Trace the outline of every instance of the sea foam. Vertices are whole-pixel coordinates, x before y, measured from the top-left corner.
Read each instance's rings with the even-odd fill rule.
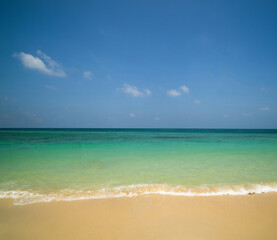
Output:
[[[264,193],[277,192],[277,183],[273,183],[269,184],[262,184],[223,186],[206,186],[192,187],[190,188],[182,186],[172,186],[165,184],[143,184],[124,186],[106,189],[105,188],[97,191],[67,190],[46,194],[35,192],[21,190],[3,191],[0,190],[0,199],[6,198],[7,199],[13,199],[15,205],[23,205],[42,202],[65,201],[70,201],[94,199],[120,198],[123,197],[134,197],[144,195],[149,195],[153,194],[166,195],[190,197],[197,197],[229,195],[238,195],[259,194]]]

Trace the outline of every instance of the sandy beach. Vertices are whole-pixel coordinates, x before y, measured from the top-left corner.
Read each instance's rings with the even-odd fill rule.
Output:
[[[180,0],[166,1],[149,0],[143,1],[93,1],[1,0],[0,17],[0,240],[277,240],[277,44],[277,1]]]
[[[243,196],[185,197],[154,195],[126,198],[90,200],[83,200],[67,202],[62,202],[41,203],[18,206],[8,199],[0,201],[0,239],[24,239],[28,240],[37,239],[41,240],[48,239],[56,240],[65,239],[77,239],[81,240],[90,239],[277,239],[277,193],[258,194]]]

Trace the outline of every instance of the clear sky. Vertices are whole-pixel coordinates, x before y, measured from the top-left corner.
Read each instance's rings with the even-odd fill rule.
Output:
[[[277,1],[246,1],[240,0],[220,1],[154,1],[150,0],[128,1],[78,1],[40,0],[26,1],[1,0],[0,12],[0,127],[157,127],[174,128],[277,128]]]

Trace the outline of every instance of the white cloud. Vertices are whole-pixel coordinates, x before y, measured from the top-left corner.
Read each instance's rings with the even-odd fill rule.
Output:
[[[130,95],[134,97],[141,97],[146,95],[147,96],[151,95],[151,91],[149,89],[145,89],[144,92],[140,91],[137,87],[126,84],[123,84],[123,88],[120,88],[116,90],[123,91],[125,93]]]
[[[130,113],[130,117],[134,118],[135,116],[135,114],[134,113]]]
[[[36,70],[42,73],[47,75],[61,77],[65,77],[66,73],[62,70],[62,67],[48,56],[42,52],[38,50],[36,54],[40,56],[38,57],[34,56],[30,54],[22,52],[13,54],[13,56],[19,59],[25,67],[34,70]]]
[[[127,94],[129,94],[133,96],[134,97],[143,96],[143,92],[139,91],[137,88],[137,87],[126,84],[123,84],[123,88],[120,89],[125,92]]]
[[[84,71],[83,73],[83,77],[87,79],[92,79],[93,73],[90,71]]]
[[[244,113],[242,114],[244,117],[248,117],[252,115],[252,113]]]
[[[226,114],[223,115],[224,118],[227,118],[231,115]]]
[[[155,117],[155,120],[158,121],[160,120],[160,117]]]
[[[180,96],[182,94],[180,92],[174,89],[170,89],[172,90],[168,90],[167,93],[169,96],[174,97]]]
[[[55,87],[51,85],[45,85],[45,88],[49,89],[53,91],[57,91],[59,90]]]
[[[47,64],[51,69],[58,68],[60,68],[60,65],[56,62],[53,60],[48,56],[46,54],[39,50],[37,50],[37,55],[39,55]]]
[[[167,94],[172,97],[176,97],[181,96],[181,92],[175,89],[171,89],[167,91]],[[179,88],[182,92],[187,93],[189,93],[189,88],[186,86],[184,85]]]
[[[180,87],[181,90],[186,93],[189,93],[189,88],[186,86],[184,85]]]
[[[200,104],[200,100],[194,100],[195,105],[196,104]]]
[[[151,91],[148,89],[143,90],[145,91],[145,94],[149,96],[150,94],[151,96]]]
[[[107,78],[110,80],[112,80],[112,76],[109,74],[108,73]]]
[[[262,111],[266,111],[270,110],[270,108],[266,106],[265,107],[261,107],[260,110]]]

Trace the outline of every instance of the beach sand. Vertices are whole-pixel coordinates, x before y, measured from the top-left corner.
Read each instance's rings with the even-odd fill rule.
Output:
[[[147,195],[138,197],[95,200],[83,200],[67,202],[40,203],[21,206],[15,206],[11,200],[0,200],[0,239],[41,240],[76,239],[80,240],[87,239],[163,239],[222,239],[277,239],[277,193],[268,194],[258,194],[243,196],[184,197],[157,195]]]

